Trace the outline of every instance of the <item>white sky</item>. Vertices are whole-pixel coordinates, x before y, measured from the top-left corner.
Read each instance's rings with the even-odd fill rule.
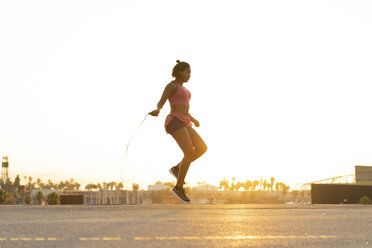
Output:
[[[300,183],[353,173],[355,165],[372,165],[371,67],[372,63],[372,1],[245,1],[175,1],[137,1],[55,1],[40,1],[0,1],[0,155],[9,155],[12,180],[16,174],[57,181],[73,178],[82,183],[110,181],[120,181],[120,172],[128,140],[147,113],[155,108],[165,85],[171,80],[171,71],[177,59],[190,62],[192,70],[192,78],[186,86],[192,93],[190,113],[200,121],[201,127],[196,129],[207,143],[209,151],[192,165],[186,180],[192,184],[202,180],[216,185],[224,177],[230,180],[233,176],[242,181],[273,177],[288,184]],[[124,180],[140,173],[134,180],[143,187],[156,181],[174,181],[168,170],[182,158],[182,153],[171,137],[165,133],[163,126],[169,107],[168,102],[158,118],[149,117],[133,139],[124,170]]]

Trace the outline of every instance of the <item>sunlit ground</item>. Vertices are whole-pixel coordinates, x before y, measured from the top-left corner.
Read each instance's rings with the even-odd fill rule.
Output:
[[[346,205],[201,205],[156,205],[125,206],[0,206],[2,225],[0,232],[0,247],[37,247],[41,246],[88,247],[141,247],[306,247],[361,247],[371,242],[370,229],[370,224],[372,220],[372,210],[371,206]]]

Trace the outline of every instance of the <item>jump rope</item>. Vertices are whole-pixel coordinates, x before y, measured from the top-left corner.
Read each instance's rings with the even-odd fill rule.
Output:
[[[143,173],[143,171],[147,169],[148,167],[154,163],[154,162],[158,157],[155,158],[149,163],[145,166],[135,175],[129,178],[125,179],[123,177],[123,172],[126,161],[128,154],[130,144],[133,138],[137,133],[142,126],[146,119],[149,115],[149,113],[148,113],[137,128],[136,129],[130,137],[127,144],[124,158],[122,163],[120,177],[121,181],[125,184],[123,185],[127,185],[127,189],[129,190],[129,186],[130,182],[131,181],[138,176]]]

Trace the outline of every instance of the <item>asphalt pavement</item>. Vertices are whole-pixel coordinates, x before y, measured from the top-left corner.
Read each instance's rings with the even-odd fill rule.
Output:
[[[297,247],[372,247],[372,206],[353,205],[214,205],[176,204],[172,205],[109,205],[101,206],[79,205],[49,206],[0,206],[0,248],[33,247],[141,247]]]

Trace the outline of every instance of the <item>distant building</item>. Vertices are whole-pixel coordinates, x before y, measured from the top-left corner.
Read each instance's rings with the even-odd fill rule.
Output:
[[[167,185],[161,184],[162,183],[158,183],[154,185],[149,185],[148,188],[149,191],[161,191],[168,190],[171,188]]]
[[[8,174],[8,170],[9,166],[8,158],[7,156],[3,156],[2,160],[2,164],[1,179],[2,180],[4,184],[6,184],[9,178]]]
[[[217,191],[218,189],[219,188],[215,186],[210,184],[202,184],[200,185],[199,185],[193,188],[196,190],[199,191]]]
[[[360,166],[356,165],[355,168],[355,179],[356,183],[371,183],[372,181],[372,166]]]

